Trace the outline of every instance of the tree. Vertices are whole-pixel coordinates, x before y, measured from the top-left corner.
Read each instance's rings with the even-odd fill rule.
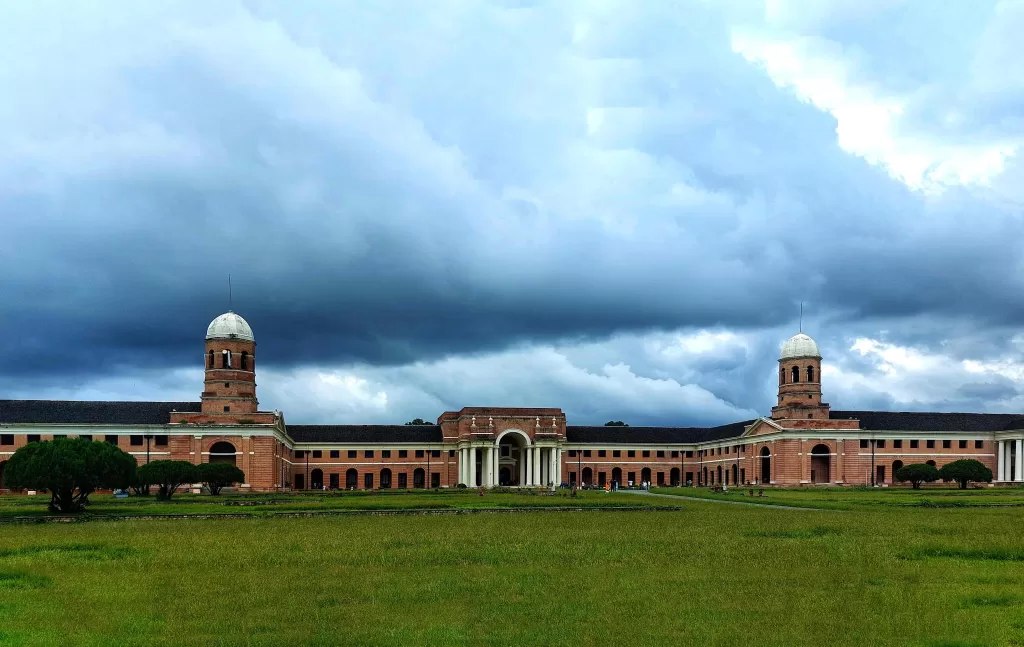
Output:
[[[134,480],[137,466],[135,458],[111,444],[82,438],[58,438],[51,441],[33,442],[17,450],[6,465],[4,472],[4,486],[13,489],[48,490],[51,494],[49,508],[51,512],[70,513],[80,512],[88,501],[89,494],[100,488],[118,489],[128,487]]]
[[[420,418],[416,418],[411,421],[405,423],[405,425],[430,425],[434,423],[427,422]]]
[[[139,478],[142,483],[158,486],[158,498],[162,500],[169,500],[177,489],[183,484],[196,482],[197,472],[196,466],[189,461],[173,460],[158,460],[143,465],[138,468]]]
[[[243,482],[245,477],[244,472],[234,464],[221,462],[215,463],[203,463],[196,466],[197,476],[197,481],[203,483],[209,488],[211,495],[219,495],[222,488],[236,483]]]
[[[630,426],[622,421],[610,421],[605,423],[605,426],[620,426],[625,427]]]
[[[897,481],[903,482],[910,481],[914,490],[919,488],[921,482],[933,482],[939,479],[939,472],[933,465],[925,464],[910,464],[897,469],[894,475]]]
[[[979,461],[972,459],[961,459],[944,465],[938,472],[940,478],[946,482],[957,482],[960,489],[966,489],[969,482],[991,482],[993,478],[992,470]]]

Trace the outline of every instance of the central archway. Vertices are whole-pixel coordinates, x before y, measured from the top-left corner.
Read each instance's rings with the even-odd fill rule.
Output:
[[[811,449],[811,481],[813,484],[830,483],[830,464],[831,450],[826,444],[818,444]]]
[[[765,484],[769,484],[771,481],[771,452],[768,447],[763,447],[760,453],[761,458],[760,475],[760,483]]]
[[[347,490],[353,490],[357,489],[358,485],[358,474],[357,470],[353,468],[349,468],[346,472],[346,482],[345,486]]]
[[[498,463],[495,469],[495,473],[497,485],[504,486],[519,486],[528,484],[531,480],[528,470],[532,468],[528,463],[528,448],[530,444],[530,440],[526,433],[517,429],[509,429],[501,433],[495,440],[498,450]]]
[[[622,483],[622,471],[620,467],[616,467],[612,469],[611,479],[613,483],[613,488],[621,487]]]
[[[311,489],[318,490],[323,489],[323,473],[321,469],[317,468],[317,469],[312,470],[310,477],[311,483]]]

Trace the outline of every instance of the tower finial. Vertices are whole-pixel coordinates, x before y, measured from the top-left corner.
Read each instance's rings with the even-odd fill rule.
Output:
[[[232,292],[231,281],[230,272],[228,276],[229,292],[229,311],[233,312]]]
[[[803,302],[800,302],[800,307],[799,328],[799,332],[802,333],[802,324],[803,306]]]

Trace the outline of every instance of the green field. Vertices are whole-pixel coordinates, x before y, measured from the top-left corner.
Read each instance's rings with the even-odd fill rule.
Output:
[[[843,510],[801,510],[715,504],[678,499],[683,511],[532,512],[493,514],[122,521],[101,523],[0,525],[0,645],[275,645],[296,644],[753,645],[1024,645],[1024,508],[961,507],[939,508],[889,504],[875,499],[901,493],[850,490],[844,495],[862,502]],[[487,500],[494,508],[529,499],[561,502],[558,497],[490,494],[486,496],[428,494],[335,497],[335,502],[388,501],[437,507],[444,502]],[[589,493],[578,500],[623,505],[677,500],[623,493]],[[971,492],[981,502],[1002,500],[1010,490]],[[212,504],[197,497],[170,506],[199,509]],[[826,501],[835,494],[816,490],[792,494]],[[105,506],[140,505],[130,500],[103,502]],[[0,512],[9,513],[11,498],[1,499]],[[933,498],[953,491],[926,491]]]

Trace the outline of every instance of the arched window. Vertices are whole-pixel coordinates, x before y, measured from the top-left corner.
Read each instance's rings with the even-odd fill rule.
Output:
[[[811,483],[830,483],[830,471],[831,451],[830,447],[824,444],[817,444],[811,451]]]
[[[779,384],[783,386],[786,382],[786,372],[784,368],[780,367],[779,376]]]
[[[892,463],[892,470],[893,480],[896,481],[896,475],[897,471],[903,467],[904,465],[903,461],[897,460]]]
[[[380,474],[380,487],[383,489],[390,489],[392,486],[392,473],[390,469],[384,467]]]
[[[620,467],[614,467],[612,471],[611,477],[613,482],[618,486],[622,485],[622,471]]]
[[[768,447],[763,447],[760,453],[761,459],[761,472],[760,483],[767,484],[771,482],[771,453]]]
[[[681,473],[680,468],[672,468],[670,472],[670,484],[674,487],[681,486],[680,475]]]
[[[585,486],[592,485],[593,483],[592,469],[589,467],[584,467],[582,473],[582,484]]]
[[[807,380],[809,382],[815,382],[814,367],[812,366],[807,366],[806,370]]]
[[[310,475],[311,485],[311,489],[318,490],[323,490],[323,473],[321,469],[318,468],[313,470]]]
[[[799,367],[793,365],[792,370],[792,382],[794,383],[798,383],[799,381]]]
[[[231,360],[230,351],[224,350],[222,353],[222,368],[231,368]]]
[[[345,487],[349,490],[353,490],[357,488],[358,484],[358,474],[357,469],[351,468],[346,471],[346,483]]]
[[[248,355],[247,351],[242,351],[240,358],[240,366],[241,370],[248,370]]]
[[[420,489],[425,487],[425,472],[423,468],[418,468],[414,470],[413,477],[413,487],[416,489]]]
[[[648,467],[644,467],[641,472],[641,482],[651,483],[651,469]]]
[[[208,367],[212,369],[213,368],[215,367],[214,351],[211,349],[208,354]]]
[[[236,464],[236,449],[231,442],[221,441],[213,444],[209,451],[209,462],[214,463],[225,462],[233,465]]]

